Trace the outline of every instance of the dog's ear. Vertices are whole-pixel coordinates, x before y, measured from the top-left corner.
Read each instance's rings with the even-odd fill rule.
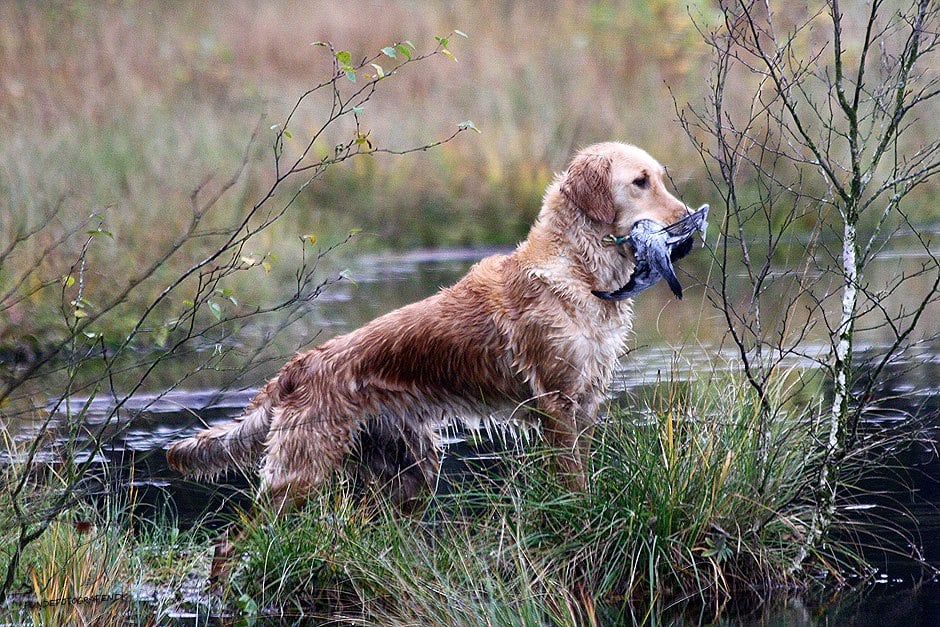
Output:
[[[616,217],[612,191],[611,160],[606,156],[595,154],[580,154],[572,161],[562,182],[561,191],[575,206],[579,208],[592,220],[611,225]]]

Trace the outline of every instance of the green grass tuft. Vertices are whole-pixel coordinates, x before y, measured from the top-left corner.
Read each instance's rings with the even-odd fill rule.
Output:
[[[799,496],[812,461],[809,422],[780,408],[771,421],[761,416],[743,381],[719,372],[706,381],[664,384],[640,400],[641,412],[615,411],[597,432],[589,489],[572,493],[553,475],[546,450],[505,453],[504,475],[480,474],[465,478],[463,489],[433,499],[422,519],[401,517],[374,502],[369,514],[339,485],[304,509],[279,520],[248,522],[250,531],[242,549],[247,556],[236,571],[231,596],[251,600],[256,608],[285,608],[318,616],[394,624],[429,621],[435,624],[573,624],[628,612],[636,620],[652,609],[691,598],[710,603],[746,590],[805,584],[787,574],[809,514]],[[850,552],[833,547],[848,565]]]

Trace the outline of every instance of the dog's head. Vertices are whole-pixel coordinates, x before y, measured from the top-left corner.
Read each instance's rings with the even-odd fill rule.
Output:
[[[666,225],[677,221],[688,212],[688,207],[668,191],[665,184],[665,168],[646,152],[632,145],[613,142],[594,144],[578,152],[562,177],[560,189],[568,202],[583,213],[599,233],[616,235],[629,233],[636,221],[647,219]]]
[[[559,245],[566,249],[562,255],[569,267],[569,276],[581,280],[587,278],[589,292],[606,300],[622,300],[666,277],[676,296],[682,295],[671,264],[691,251],[693,232],[704,229],[707,207],[693,215],[687,206],[667,190],[665,168],[643,150],[629,144],[606,142],[590,146],[577,153],[566,170],[547,191],[542,210],[529,238],[537,245],[531,247],[545,255],[557,255]],[[650,253],[638,260],[635,236],[649,236],[645,248]]]

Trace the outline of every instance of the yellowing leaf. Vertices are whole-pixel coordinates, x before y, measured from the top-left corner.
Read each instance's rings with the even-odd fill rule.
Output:
[[[481,133],[481,132],[470,119],[465,121],[458,124],[458,128],[462,130],[471,130],[477,133]]]

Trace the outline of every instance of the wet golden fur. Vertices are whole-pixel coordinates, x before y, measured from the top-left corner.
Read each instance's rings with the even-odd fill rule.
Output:
[[[540,213],[528,236],[511,254],[485,257],[457,283],[421,301],[386,314],[360,328],[294,357],[261,389],[240,418],[173,444],[167,456],[174,469],[198,476],[213,476],[233,465],[260,462],[261,492],[281,505],[299,502],[341,466],[351,450],[361,455],[367,481],[387,486],[391,496],[403,504],[434,482],[438,468],[435,428],[442,418],[526,409],[541,425],[545,439],[558,450],[557,467],[573,486],[582,486],[594,422],[632,323],[631,301],[613,302],[594,297],[591,290],[613,290],[625,284],[635,261],[624,247],[603,245],[604,235],[625,235],[637,220],[649,218],[668,225],[684,215],[687,207],[665,189],[663,167],[640,148],[613,142],[593,145],[577,153],[567,169],[547,188]]]

